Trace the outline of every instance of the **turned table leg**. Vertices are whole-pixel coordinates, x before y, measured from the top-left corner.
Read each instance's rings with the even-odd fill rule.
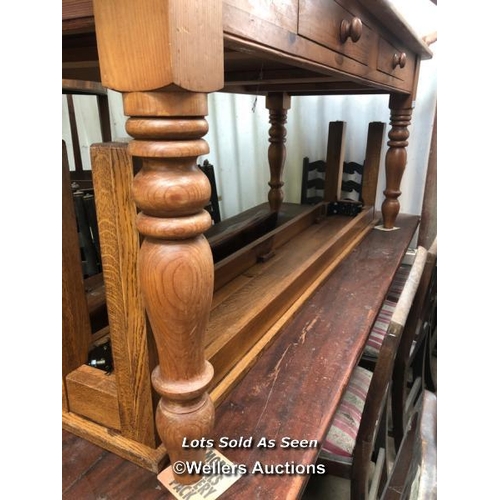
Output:
[[[161,397],[156,416],[157,428],[171,461],[200,461],[205,459],[205,449],[182,449],[183,437],[191,440],[209,436],[213,428],[214,410],[206,391],[213,376],[213,369],[204,357],[204,337],[209,315],[213,290],[213,262],[210,247],[202,233],[211,226],[211,217],[203,208],[210,199],[210,185],[206,176],[196,165],[197,157],[210,151],[202,137],[207,133],[207,93],[219,90],[224,86],[222,0],[187,1],[183,0],[93,0],[93,7],[101,77],[103,86],[123,93],[125,114],[130,117],[127,123],[127,131],[134,139],[129,146],[129,153],[142,161],[142,169],[134,179],[134,198],[140,212],[137,218],[137,228],[144,238],[139,256],[138,271],[144,302],[158,349],[159,365],[153,373],[153,385]],[[194,476],[175,477],[182,483],[191,483],[200,478]]]
[[[409,133],[408,128],[411,122],[412,112],[413,107],[411,97],[402,95],[391,95],[389,106],[391,110],[391,116],[388,146],[385,162],[386,170],[386,188],[384,192],[385,199],[382,204],[383,227],[387,229],[393,229],[395,221],[400,209],[398,198],[401,195],[400,186],[407,160],[407,155],[406,148],[408,144]]]
[[[282,177],[286,155],[286,149],[285,145],[286,139],[286,126],[287,110],[290,109],[290,96],[285,93],[269,93],[266,98],[266,108],[269,109],[270,120],[269,139],[270,145],[268,151],[268,156],[270,171],[270,182],[268,183],[271,189],[268,194],[268,198],[271,211],[275,212],[279,212],[283,199],[283,194],[282,187],[284,183]]]
[[[210,198],[210,185],[208,179],[196,165],[197,157],[208,152],[208,145],[202,138],[209,129],[204,116],[208,114],[206,94],[182,92],[139,92],[124,94],[124,109],[129,118],[126,125],[127,132],[135,139],[129,144],[129,154],[142,158],[142,168],[135,178],[133,188],[135,202],[141,211],[137,218],[137,228],[144,237],[139,256],[139,275],[146,308],[158,349],[159,363],[152,376],[153,386],[161,396],[156,415],[158,433],[166,447],[171,463],[178,461],[203,461],[205,449],[183,449],[181,445],[184,438],[190,441],[210,437],[214,422],[214,408],[206,390],[213,377],[213,367],[204,359],[204,337],[211,306],[214,276],[212,255],[208,242],[202,233],[211,226],[211,217],[204,209]],[[195,476],[175,476],[179,482],[190,483],[200,478]],[[161,110],[169,110],[172,116],[163,116]]]

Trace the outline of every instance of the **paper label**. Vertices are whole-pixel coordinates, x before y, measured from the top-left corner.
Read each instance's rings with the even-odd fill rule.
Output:
[[[203,471],[209,471],[197,482],[190,485],[185,485],[175,481],[172,467],[181,467],[184,463],[178,462],[172,464],[160,473],[157,477],[161,484],[173,494],[177,499],[184,500],[215,500],[241,477],[243,473],[239,471],[237,466],[230,461],[214,448],[207,450]]]
[[[374,229],[382,231],[386,231],[387,232],[392,231],[399,230],[399,227],[388,228],[384,228],[384,226],[382,225],[377,225],[379,226],[375,226]]]

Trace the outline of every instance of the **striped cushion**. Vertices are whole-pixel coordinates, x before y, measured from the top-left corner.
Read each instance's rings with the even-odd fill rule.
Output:
[[[354,370],[345,392],[334,416],[329,430],[321,451],[320,456],[327,459],[332,459],[338,457],[341,459],[352,458],[355,443],[367,394],[372,376],[372,372],[358,366]]]
[[[407,265],[402,265],[399,268],[389,289],[387,296],[377,317],[365,346],[364,355],[374,358],[378,357],[382,343],[384,339],[395,308],[403,289],[412,267]]]
[[[398,269],[389,289],[388,293],[388,297],[396,302],[398,301],[411,270],[411,265],[401,265]]]
[[[364,349],[364,354],[370,357],[377,358],[380,351],[381,346],[384,339],[395,308],[398,303],[391,300],[386,299],[377,317],[374,325],[372,328]]]

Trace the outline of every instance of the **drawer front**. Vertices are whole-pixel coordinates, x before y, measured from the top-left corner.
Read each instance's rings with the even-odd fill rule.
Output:
[[[363,23],[363,19],[356,17],[333,0],[300,0],[299,5],[298,34],[315,42],[364,64],[368,65],[377,50],[377,35]]]
[[[379,39],[379,47],[377,65],[378,70],[404,81],[412,78],[413,73],[415,66],[415,56],[410,52],[398,49],[381,37]]]

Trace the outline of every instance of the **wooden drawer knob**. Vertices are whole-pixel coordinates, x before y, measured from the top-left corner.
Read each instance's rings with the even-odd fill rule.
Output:
[[[363,25],[361,20],[355,16],[352,21],[342,20],[340,28],[340,38],[342,43],[345,43],[349,36],[353,42],[357,42],[360,39]]]
[[[398,66],[401,68],[404,68],[406,64],[407,57],[405,52],[400,53],[402,54],[394,54],[392,62],[392,67],[395,68]]]

